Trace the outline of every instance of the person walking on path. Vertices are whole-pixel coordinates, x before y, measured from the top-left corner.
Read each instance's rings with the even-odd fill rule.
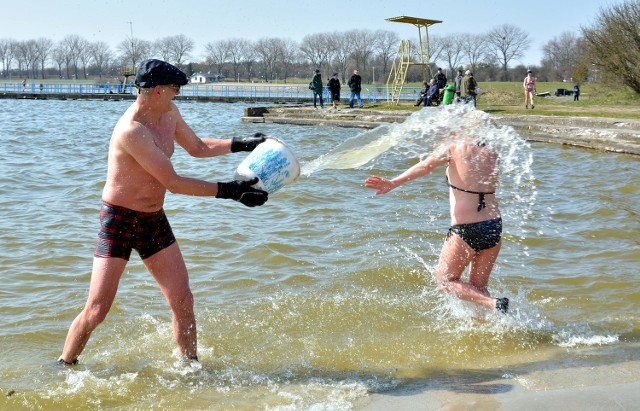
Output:
[[[197,361],[197,338],[193,296],[189,286],[188,272],[182,254],[163,208],[166,193],[233,199],[249,207],[260,206],[268,200],[267,192],[250,187],[258,181],[211,182],[179,175],[174,168],[171,159],[177,142],[190,156],[202,158],[218,156],[240,151],[251,151],[266,139],[260,132],[251,137],[227,139],[199,138],[187,124],[172,100],[188,81],[186,74],[163,60],[144,60],[137,68],[135,82],[138,92],[135,102],[124,113],[115,126],[109,143],[106,180],[102,194],[103,203],[100,213],[100,229],[95,250],[88,296],[84,308],[71,324],[58,362],[62,364],[76,364],[93,331],[106,317],[115,298],[119,283],[133,249],[137,251],[145,267],[158,284],[172,312],[174,337],[181,357]]]
[[[309,87],[313,93],[313,101],[314,109],[317,109],[317,99],[319,96],[319,102],[321,109],[324,109],[323,97],[324,87],[320,71],[319,69],[316,69],[313,77],[310,83]]]
[[[525,94],[525,109],[528,109],[528,104],[531,103],[531,109],[535,109],[534,102],[534,96],[536,92],[536,80],[533,76],[531,70],[527,70],[527,75],[524,79],[523,85]]]
[[[469,141],[455,135],[451,140],[439,146],[426,158],[391,180],[377,176],[372,176],[365,181],[365,187],[377,190],[376,195],[385,194],[402,185],[430,174],[438,167],[447,166],[446,173],[449,187],[451,226],[444,242],[436,269],[435,276],[439,288],[463,300],[472,302],[491,310],[507,312],[509,302],[508,298],[493,298],[487,288],[491,272],[501,247],[502,219],[495,193],[498,182],[498,154],[480,141]],[[461,277],[469,265],[469,281],[463,281]]]
[[[363,108],[363,104],[361,98],[361,82],[362,80],[358,70],[356,69],[353,73],[348,82],[348,86],[350,87],[351,93],[349,101],[349,107],[353,109],[354,103],[354,98],[357,99],[357,103],[359,108]]]
[[[332,77],[328,80],[327,87],[329,89],[331,96],[333,108],[337,110],[337,105],[339,104],[340,100],[341,84],[337,72],[334,72]]]

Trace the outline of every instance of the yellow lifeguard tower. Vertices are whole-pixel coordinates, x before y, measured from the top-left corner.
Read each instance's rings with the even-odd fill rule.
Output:
[[[427,66],[429,70],[431,76],[430,59],[430,51],[428,31],[428,27],[443,21],[418,18],[406,16],[398,16],[400,17],[387,18],[386,21],[412,24],[418,27],[419,51],[415,60],[410,40],[402,40],[391,69],[386,85],[387,101],[391,104],[398,104],[406,78],[408,70],[410,66],[421,66],[423,75],[423,81],[427,81]],[[422,28],[424,28],[425,36],[425,41],[422,40]]]

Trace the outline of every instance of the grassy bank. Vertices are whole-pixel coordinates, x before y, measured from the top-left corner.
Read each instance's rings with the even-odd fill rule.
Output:
[[[519,82],[487,82],[478,84],[482,92],[477,101],[478,108],[484,111],[504,115],[534,115],[599,117],[640,119],[640,96],[628,89],[620,86],[613,87],[597,83],[586,83],[581,85],[581,92],[579,101],[573,101],[573,96],[561,96],[557,97],[553,94],[557,88],[573,89],[573,83],[551,82],[538,82],[537,87],[537,93],[550,92],[550,97],[535,97],[535,110],[525,110],[523,85]],[[384,102],[366,106],[369,108],[384,110],[398,109],[414,111],[418,109],[409,102],[403,103],[398,106],[390,106]]]

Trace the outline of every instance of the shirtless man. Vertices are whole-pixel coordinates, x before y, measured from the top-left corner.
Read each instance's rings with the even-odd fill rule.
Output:
[[[436,168],[447,164],[447,174],[450,190],[451,227],[443,245],[435,275],[439,287],[446,292],[454,294],[460,299],[473,302],[489,309],[504,312],[508,310],[508,298],[492,298],[487,288],[491,271],[501,247],[502,220],[498,204],[495,197],[495,188],[498,183],[498,155],[483,144],[455,139],[438,148],[428,157],[391,180],[376,176],[369,177],[365,183],[365,187],[377,190],[376,195],[384,194],[408,182],[428,175]],[[469,282],[462,281],[461,277],[467,265],[470,265]]]
[[[197,346],[196,325],[187,269],[182,255],[163,209],[166,192],[197,196],[207,196],[237,200],[250,207],[259,206],[267,202],[267,192],[250,187],[258,181],[210,182],[177,175],[171,160],[176,142],[194,157],[212,157],[239,151],[251,151],[264,140],[264,135],[227,140],[198,137],[186,123],[172,100],[188,81],[186,75],[174,66],[159,60],[145,60],[137,68],[135,83],[139,93],[136,100],[127,110],[116,124],[109,145],[107,178],[102,196],[103,204],[100,214],[101,227],[95,251],[88,298],[84,308],[71,324],[59,362],[63,364],[75,364],[93,331],[105,318],[114,300],[120,279],[133,249],[138,252],[145,266],[158,284],[172,311],[174,335],[181,357],[197,360]]]

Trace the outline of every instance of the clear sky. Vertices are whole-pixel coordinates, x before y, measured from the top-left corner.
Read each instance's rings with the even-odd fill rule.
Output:
[[[532,44],[525,56],[519,61],[510,64],[539,65],[542,57],[542,46],[565,31],[579,33],[580,26],[592,25],[601,8],[623,2],[608,0],[480,0],[476,1],[418,0],[289,0],[227,0],[223,1],[207,0],[191,1],[173,0],[29,0],[3,2],[0,38],[23,40],[45,37],[58,41],[70,34],[77,34],[90,41],[103,41],[113,47],[132,34],[136,38],[151,41],[168,36],[183,34],[193,39],[196,45],[194,60],[200,60],[206,43],[220,39],[243,38],[254,40],[264,37],[289,38],[299,43],[305,35],[323,32],[346,31],[354,29],[388,30],[397,32],[401,39],[415,39],[418,34],[417,27],[408,24],[386,22],[386,18],[402,15],[444,21],[429,28],[429,34],[443,36],[454,33],[480,34],[502,24],[513,24],[529,34]]]

